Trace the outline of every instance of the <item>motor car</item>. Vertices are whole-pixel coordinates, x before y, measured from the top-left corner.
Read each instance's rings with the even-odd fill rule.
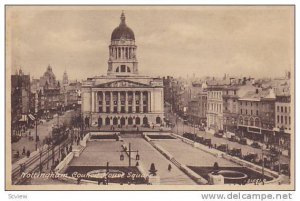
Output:
[[[238,138],[237,137],[232,135],[233,136],[229,136],[231,137],[227,139],[230,141],[233,142],[238,142]]]
[[[253,142],[251,145],[251,147],[259,149],[261,148],[261,144],[260,146],[258,142]]]
[[[211,146],[212,144],[211,139],[204,139],[203,142],[204,145]]]
[[[224,144],[219,144],[221,145],[217,146],[217,149],[223,152],[226,152],[227,150],[228,145],[226,143],[222,143]]]
[[[243,156],[243,159],[250,162],[253,162],[257,159],[258,155],[254,153],[248,153],[247,155]]]
[[[243,145],[247,145],[247,139],[245,138],[241,138],[239,142],[239,143]]]
[[[223,133],[219,132],[216,132],[214,135],[214,136],[219,138],[223,138]]]
[[[233,156],[240,157],[242,156],[242,152],[240,148],[234,148],[232,149],[231,149],[228,151],[229,155]]]

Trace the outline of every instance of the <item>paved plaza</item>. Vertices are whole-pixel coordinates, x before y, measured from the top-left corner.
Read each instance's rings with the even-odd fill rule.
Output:
[[[183,142],[182,141],[177,139],[178,140],[165,140],[155,141],[155,144],[157,144],[164,148],[167,151],[173,155],[176,159],[178,161],[182,164],[184,164],[190,166],[208,166],[212,167],[216,161],[220,166],[227,166],[233,167],[238,165],[225,159],[219,157],[215,157],[214,155],[207,153],[201,150]]]
[[[150,167],[151,163],[154,163],[157,170],[157,174],[160,176],[160,180],[161,184],[184,185],[191,185],[196,184],[193,180],[186,175],[163,156],[146,141],[142,138],[124,138],[124,142],[116,141],[92,141],[87,143],[87,147],[85,149],[78,158],[74,158],[69,165],[72,166],[105,166],[108,161],[110,166],[128,166],[128,158],[126,154],[124,160],[120,162],[120,157],[121,145],[124,144],[129,145],[127,144],[131,143],[131,150],[139,150],[140,160],[139,162],[147,172]],[[132,156],[132,165],[136,164],[135,155],[137,154],[133,153]],[[168,166],[170,163],[172,166],[172,170],[168,172]]]

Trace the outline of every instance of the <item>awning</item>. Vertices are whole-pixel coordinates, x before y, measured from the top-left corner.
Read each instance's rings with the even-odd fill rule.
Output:
[[[29,114],[28,117],[33,121],[35,121],[35,117],[31,114]]]
[[[27,119],[27,115],[22,115],[21,119],[18,120],[21,122],[27,122],[28,118]]]

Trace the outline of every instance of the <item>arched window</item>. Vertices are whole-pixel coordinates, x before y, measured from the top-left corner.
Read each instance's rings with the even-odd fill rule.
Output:
[[[161,123],[161,119],[158,115],[158,117],[156,117],[156,123],[159,124]]]
[[[127,72],[131,72],[130,68],[127,66]]]
[[[239,124],[243,125],[244,124],[243,117],[241,115],[239,118]]]
[[[120,121],[122,121],[120,123],[122,124],[120,125],[125,125],[125,118],[123,116]]]
[[[110,125],[110,118],[108,116],[105,120],[105,124],[108,125]]]
[[[138,117],[136,117],[135,120],[136,125],[140,125],[140,118]]]
[[[126,72],[126,65],[121,65],[121,72]]]
[[[117,117],[114,117],[113,120],[113,125],[118,125],[118,121]]]
[[[250,118],[250,126],[254,126],[254,119],[252,118]]]
[[[245,117],[244,120],[244,125],[248,125],[248,117]]]
[[[119,72],[119,67],[117,67],[116,70],[116,72]]]
[[[101,127],[102,125],[102,118],[100,116],[98,119],[98,127]]]
[[[259,118],[256,118],[255,121],[255,125],[256,127],[260,127],[260,122]]]
[[[129,117],[128,120],[128,125],[132,125],[133,124],[133,120],[132,117]]]
[[[143,118],[143,123],[144,125],[148,124],[148,118],[146,117]]]

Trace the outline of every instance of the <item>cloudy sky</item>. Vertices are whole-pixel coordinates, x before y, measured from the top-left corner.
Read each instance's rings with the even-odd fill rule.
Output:
[[[136,6],[132,7],[121,6],[107,7],[69,7],[65,6],[57,7],[7,7],[6,16],[7,62],[13,73],[20,67],[35,78],[39,78],[50,64],[58,79],[62,79],[63,73],[66,69],[70,79],[83,79],[97,75],[106,75],[108,55],[108,49],[111,33],[119,24],[121,11],[125,11],[127,25],[134,31],[137,45],[137,56],[139,63],[139,70],[141,74],[154,75],[160,75],[183,76],[195,74],[197,76],[221,76],[225,73],[232,75],[238,75],[259,77],[270,76],[282,76],[286,70],[293,68],[294,52],[294,12],[293,7],[240,7],[219,7],[215,6],[191,7],[140,7]]]

